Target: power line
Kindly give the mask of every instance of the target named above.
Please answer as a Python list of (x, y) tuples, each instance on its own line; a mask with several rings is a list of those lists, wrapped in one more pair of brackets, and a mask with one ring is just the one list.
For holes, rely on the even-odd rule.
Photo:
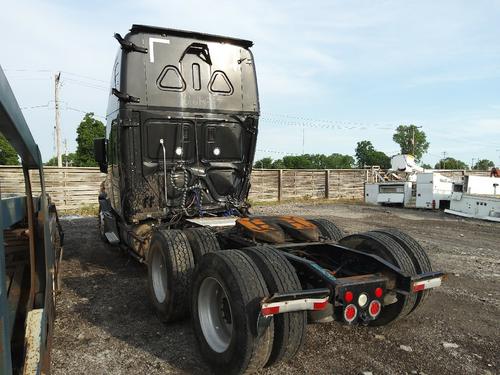
[(84, 82), (86, 81), (77, 80), (70, 78), (65, 78), (63, 82), (67, 82), (68, 83), (77, 85), (85, 87), (97, 89), (105, 91), (109, 91), (109, 88), (104, 86), (99, 85), (92, 83)]
[(282, 155), (288, 155), (293, 156), (300, 155), (297, 153), (287, 152), (274, 150), (262, 149), (258, 149), (255, 151), (263, 153), (279, 154)]
[[(105, 119), (106, 117), (103, 115), (97, 114), (93, 111), (89, 111), (78, 108), (68, 105), (68, 103), (60, 100), (59, 105), (59, 110), (69, 110), (84, 113), (94, 113), (94, 116), (97, 117)], [(38, 109), (43, 108), (47, 110), (54, 110), (52, 109), (56, 108), (49, 105), (55, 101), (49, 101), (47, 104), (39, 105), (32, 106), (20, 107), (21, 110), (25, 110)], [(62, 107), (61, 104), (65, 104)]]
[(271, 125), (285, 126), (289, 126), (303, 128), (329, 129), (348, 130), (366, 130), (370, 129), (383, 130), (394, 130), (395, 127), (380, 126), (374, 125), (369, 125), (365, 124), (361, 126), (357, 125), (343, 125), (331, 123), (326, 123), (326, 121), (315, 123), (282, 120), (265, 117), (261, 117), (260, 122), (265, 125), (271, 124)]
[(61, 71), (64, 73), (68, 75), (71, 75), (76, 77), (83, 78), (89, 80), (97, 81), (98, 82), (102, 82), (108, 84), (109, 84), (109, 81), (107, 81), (91, 77), (79, 74), (66, 71)]
[(26, 110), (40, 108), (47, 108), (49, 107), (49, 103), (42, 105), (29, 106), (25, 107), (20, 107), (21, 110)]
[[(4, 69), (5, 72), (10, 72), (31, 73), (53, 73), (57, 71), (59, 71), (55, 69)], [(85, 79), (108, 84), (110, 82), (104, 80), (84, 75), (67, 71), (61, 70), (60, 72), (66, 74), (64, 75), (69, 75)]]
[[(347, 127), (351, 127), (355, 128), (362, 127), (372, 127), (393, 129), (398, 126), (400, 126), (392, 123), (380, 123), (370, 124), (361, 122), (347, 121), (341, 120), (321, 119), (317, 119), (308, 117), (293, 115), (285, 114), (281, 114), (266, 112), (262, 112), (262, 118), (272, 121), (290, 123), (297, 123), (304, 124), (302, 123), (326, 124), (339, 125)], [(284, 120), (272, 119), (277, 117), (278, 118), (286, 119)], [(293, 120), (295, 121), (288, 121)]]
[(87, 111), (80, 109), (72, 107), (67, 106), (65, 109), (78, 112), (87, 114), (88, 113), (94, 113), (94, 116), (97, 117), (105, 119), (106, 117), (101, 115), (95, 114), (95, 113), (91, 111)]

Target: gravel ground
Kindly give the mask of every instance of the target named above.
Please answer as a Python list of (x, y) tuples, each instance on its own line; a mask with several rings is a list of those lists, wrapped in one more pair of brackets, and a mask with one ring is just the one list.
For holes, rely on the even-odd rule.
[[(447, 282), (433, 293), (424, 307), (407, 319), (386, 327), (354, 327), (338, 324), (309, 325), (303, 350), (291, 361), (263, 371), (262, 374), (356, 374), (366, 372), (377, 374), (495, 374), (500, 372), (499, 346), (500, 342), (500, 224), (460, 219), (435, 212), (341, 204), (307, 204), (282, 205), (256, 208), (255, 212), (261, 214), (291, 214), (331, 218), (348, 234), (386, 226), (398, 227), (412, 235), (425, 247), (435, 268), (450, 273)], [(62, 269), (62, 289), (58, 298), (52, 361), (54, 374), (205, 374), (210, 372), (201, 359), (189, 321), (166, 325), (157, 318), (146, 294), (146, 268), (114, 248), (104, 245), (98, 238), (96, 218), (70, 218), (62, 221), (66, 239)]]

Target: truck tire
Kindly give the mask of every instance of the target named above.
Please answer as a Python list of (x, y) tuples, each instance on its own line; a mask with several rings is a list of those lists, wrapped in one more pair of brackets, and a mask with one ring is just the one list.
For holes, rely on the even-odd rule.
[[(415, 267), (411, 259), (403, 248), (394, 240), (386, 234), (370, 232), (355, 234), (345, 237), (339, 241), (340, 245), (348, 247), (368, 253), (377, 255), (393, 264), (409, 275), (416, 275)], [(397, 297), (397, 302), (384, 306), (378, 318), (368, 324), (375, 326), (380, 326), (389, 324), (409, 314), (413, 309), (416, 303), (416, 294), (411, 293), (407, 296), (399, 294)]]
[[(413, 261), (417, 274), (432, 272), (431, 262), (422, 246), (412, 237), (399, 229), (393, 228), (376, 229), (375, 232), (379, 232), (389, 236), (401, 245)], [(418, 292), (416, 305), (413, 310), (414, 311), (421, 307), (430, 294), (431, 290), (427, 290)]]
[(221, 249), (219, 244), (215, 233), (211, 229), (204, 227), (197, 228), (190, 228), (183, 230), (188, 240), (192, 250), (194, 258), (195, 264), (198, 264), (202, 256), (207, 253), (212, 252), (218, 251)]
[[(270, 294), (303, 290), (294, 268), (286, 258), (278, 251), (270, 246), (260, 246), (242, 249), (257, 265), (263, 276)], [(281, 361), (288, 361), (293, 358), (300, 349), (304, 340), (307, 321), (307, 311), (289, 312), (273, 316), (274, 324), (274, 339), (271, 354), (266, 366), (270, 366)]]
[(202, 355), (217, 374), (244, 374), (253, 373), (263, 368), (271, 354), (274, 332), (273, 322), (259, 337), (257, 333), (257, 320), (260, 309), (260, 302), (262, 298), (269, 295), (263, 276), (256, 265), (249, 256), (239, 250), (227, 250), (205, 254), (197, 266), (194, 274), (191, 298), (191, 307), (194, 332)]
[(149, 294), (159, 316), (165, 322), (170, 322), (182, 319), (188, 316), (189, 306), (189, 294), (191, 286), (191, 282), (195, 264), (192, 252), (188, 241), (183, 231), (177, 230), (162, 229), (154, 232), (152, 236), (149, 250), (147, 255), (148, 273), (148, 284)]
[(310, 222), (317, 226), (320, 232), (322, 237), (328, 240), (338, 241), (345, 236), (344, 232), (332, 221), (327, 219), (319, 218), (313, 219), (306, 219)]

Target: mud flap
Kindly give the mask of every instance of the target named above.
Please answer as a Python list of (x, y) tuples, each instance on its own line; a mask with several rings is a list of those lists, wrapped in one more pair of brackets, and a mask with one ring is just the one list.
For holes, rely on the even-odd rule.
[(105, 198), (101, 200), (101, 195), (99, 200), (100, 210), (99, 214), (101, 217), (100, 219), (104, 225), (104, 235), (109, 243), (113, 245), (116, 245), (120, 243), (119, 234), (117, 226), (116, 219), (113, 214), (110, 210), (110, 205), (109, 201)]

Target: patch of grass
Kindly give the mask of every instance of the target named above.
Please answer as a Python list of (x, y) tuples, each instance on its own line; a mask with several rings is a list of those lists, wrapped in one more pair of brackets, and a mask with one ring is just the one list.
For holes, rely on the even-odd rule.
[(95, 218), (98, 214), (99, 209), (99, 205), (97, 203), (95, 204), (91, 204), (81, 205), (79, 208), (75, 209), (62, 210), (58, 212), (61, 216), (64, 215), (68, 215), (89, 216), (95, 216)]

